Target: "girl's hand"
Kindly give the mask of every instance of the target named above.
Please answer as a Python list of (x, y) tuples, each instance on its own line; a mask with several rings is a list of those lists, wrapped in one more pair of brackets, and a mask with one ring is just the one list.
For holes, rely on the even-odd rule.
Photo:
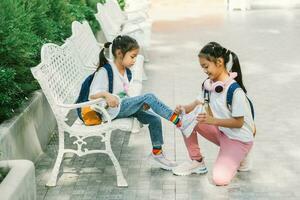
[(201, 123), (206, 124), (214, 125), (215, 123), (215, 118), (211, 116), (206, 113), (201, 113), (197, 116), (196, 120)]
[(180, 114), (185, 110), (183, 105), (177, 105), (174, 111), (174, 113), (179, 115)]
[(117, 107), (119, 104), (119, 99), (115, 96), (111, 94), (108, 94), (106, 97), (106, 101), (109, 107)]

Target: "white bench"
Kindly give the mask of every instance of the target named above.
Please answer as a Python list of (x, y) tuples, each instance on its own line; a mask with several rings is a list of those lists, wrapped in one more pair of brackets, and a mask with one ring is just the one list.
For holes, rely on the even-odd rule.
[[(116, 170), (117, 180), (117, 185), (120, 187), (126, 187), (128, 185), (123, 175), (120, 165), (111, 148), (110, 139), (112, 131), (118, 129), (125, 131), (131, 131), (133, 126), (133, 118), (129, 118), (112, 120), (105, 109), (97, 104), (103, 99), (99, 99), (83, 103), (75, 104), (81, 85), (87, 74), (88, 69), (81, 67), (84, 65), (79, 58), (78, 53), (72, 47), (70, 41), (66, 41), (66, 43), (61, 46), (54, 44), (44, 44), (41, 51), (41, 62), (38, 66), (31, 68), (32, 74), (39, 83), (53, 111), (58, 125), (59, 139), (59, 145), (58, 154), (50, 177), (47, 186), (56, 186), (60, 166), (65, 153), (73, 153), (82, 156), (97, 153), (103, 153), (108, 155), (112, 161)], [(79, 118), (71, 125), (67, 124), (67, 116), (70, 111), (88, 105), (92, 106), (96, 110), (104, 115), (108, 120), (108, 122), (94, 126), (86, 126), (81, 122)], [(85, 139), (94, 136), (102, 138), (101, 141), (105, 143), (105, 149), (101, 150), (90, 150), (85, 147), (86, 143)], [(73, 143), (78, 147), (75, 149), (71, 149), (65, 148), (65, 143), (64, 134), (66, 131), (70, 137), (76, 138)]]
[(152, 3), (148, 0), (126, 0), (125, 3), (125, 7), (124, 9), (127, 14), (138, 12), (143, 12), (147, 14), (150, 8), (151, 4)]
[(147, 61), (148, 59), (147, 50), (150, 46), (152, 22), (148, 20), (144, 22), (136, 23), (130, 20), (128, 21), (126, 16), (122, 13), (119, 12), (119, 8), (116, 8), (114, 1), (109, 1), (103, 5), (99, 3), (97, 5), (97, 12), (95, 16), (100, 25), (105, 37), (107, 41), (111, 42), (116, 37), (119, 35), (128, 35), (136, 39), (139, 44), (142, 48), (142, 53)]
[(93, 71), (96, 69), (99, 61), (99, 54), (101, 50), (104, 46), (104, 44), (98, 43), (98, 42), (94, 35), (90, 26), (86, 20), (81, 23), (77, 21), (73, 21), (75, 22), (72, 22), (72, 35), (67, 40), (71, 42), (72, 47), (78, 54), (80, 59), (86, 68), (90, 69)]
[(145, 10), (138, 10), (127, 12), (122, 10), (117, 1), (118, 0), (105, 0), (107, 1), (103, 4), (105, 8), (105, 9), (110, 11), (110, 14), (113, 19), (124, 25), (128, 24), (132, 24), (147, 23), (151, 26), (152, 25), (152, 21), (150, 20), (148, 15), (146, 11), (145, 13)]

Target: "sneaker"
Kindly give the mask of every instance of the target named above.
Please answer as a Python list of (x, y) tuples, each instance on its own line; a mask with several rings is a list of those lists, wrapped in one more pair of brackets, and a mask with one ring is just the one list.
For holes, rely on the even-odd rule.
[(193, 161), (188, 161), (181, 164), (176, 167), (172, 170), (173, 174), (180, 176), (186, 176), (192, 174), (204, 174), (208, 172), (203, 159), (202, 162), (199, 162), (195, 160), (191, 160)]
[(180, 127), (178, 127), (183, 134), (184, 135), (187, 137), (189, 137), (193, 131), (194, 127), (197, 125), (198, 121), (196, 119), (197, 115), (201, 112), (201, 108), (198, 106), (195, 110), (188, 114), (183, 113), (180, 118), (181, 118), (182, 124)]
[(155, 155), (152, 153), (151, 152), (150, 157), (151, 159), (154, 164), (159, 167), (165, 170), (171, 170), (175, 167), (177, 166), (176, 162), (172, 161), (167, 159), (163, 153), (159, 154), (160, 155)]
[(250, 151), (242, 161), (240, 164), (239, 169), (238, 167), (238, 171), (242, 172), (246, 172), (251, 170), (252, 166), (252, 161)]

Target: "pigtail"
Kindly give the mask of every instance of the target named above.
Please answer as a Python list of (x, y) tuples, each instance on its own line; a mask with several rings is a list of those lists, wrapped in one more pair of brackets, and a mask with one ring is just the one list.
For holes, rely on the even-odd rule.
[(105, 55), (106, 54), (106, 55), (110, 53), (106, 53), (108, 52), (109, 52), (109, 46), (113, 43), (109, 42), (107, 42), (103, 45), (105, 46), (101, 49), (99, 56), (99, 63), (98, 67), (96, 71), (97, 71), (106, 64), (108, 63), (108, 61)]
[(232, 67), (230, 71), (232, 72), (236, 72), (238, 75), (235, 79), (236, 81), (240, 86), (245, 93), (246, 95), (247, 93), (247, 91), (243, 83), (242, 76), (241, 68), (240, 65), (239, 60), (237, 56), (234, 52), (231, 51), (230, 53), (232, 58)]

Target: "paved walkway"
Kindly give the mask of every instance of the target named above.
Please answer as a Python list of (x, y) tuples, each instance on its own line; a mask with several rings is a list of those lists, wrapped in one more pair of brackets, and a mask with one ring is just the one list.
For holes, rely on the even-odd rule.
[[(197, 54), (201, 47), (210, 41), (216, 41), (236, 52), (240, 59), (246, 87), (253, 100), (256, 111), (256, 121), (258, 131), (253, 152), (254, 169), (247, 173), (238, 173), (229, 186), (225, 187), (216, 187), (210, 184), (212, 166), (218, 152), (218, 148), (212, 144), (199, 138), (209, 171), (207, 175), (194, 175), (186, 177), (177, 177), (166, 171), (156, 168), (148, 162), (147, 157), (151, 148), (148, 130), (144, 127), (139, 134), (115, 132), (112, 138), (113, 143), (112, 147), (120, 163), (129, 184), (129, 188), (117, 188), (114, 168), (106, 155), (93, 155), (80, 158), (68, 154), (63, 161), (63, 173), (59, 179), (57, 188), (44, 188), (57, 152), (57, 135), (53, 136), (46, 152), (37, 164), (38, 199), (72, 200), (79, 199), (128, 199), (132, 200), (155, 199), (176, 199), (180, 200), (195, 199), (300, 199), (300, 184), (299, 177), (300, 173), (299, 134), (300, 127), (299, 113), (300, 109), (299, 98), (300, 71), (298, 59), (300, 50), (300, 10), (254, 10), (243, 13), (238, 11), (231, 13), (224, 12), (221, 7), (216, 8), (218, 0), (212, 1), (208, 6), (199, 0), (153, 0), (151, 15), (154, 19), (153, 30), (153, 45), (150, 51), (151, 62), (145, 65), (148, 79), (144, 84), (144, 91), (154, 93), (172, 107), (180, 103), (187, 103), (193, 100), (198, 93), (202, 82), (205, 77), (198, 63)], [(180, 163), (188, 158), (180, 133), (169, 122), (163, 121), (165, 143), (164, 148), (168, 156)], [(91, 145), (97, 148), (98, 142), (94, 140)]]

